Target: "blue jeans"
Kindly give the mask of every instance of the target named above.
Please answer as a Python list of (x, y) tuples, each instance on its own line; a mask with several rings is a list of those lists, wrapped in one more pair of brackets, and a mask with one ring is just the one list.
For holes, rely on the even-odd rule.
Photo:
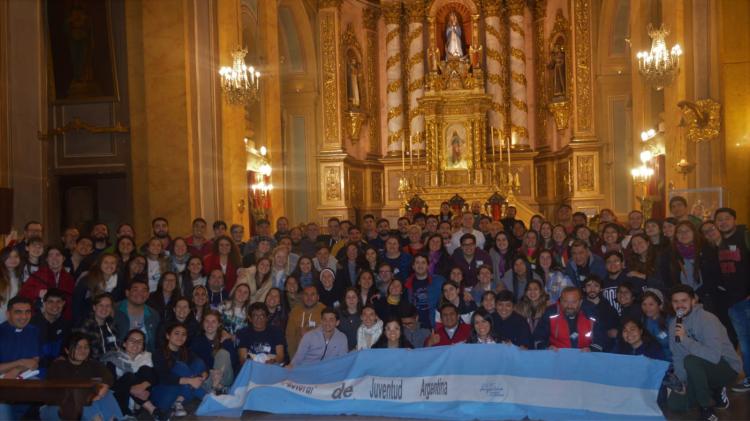
[[(206, 394), (206, 390), (202, 388), (194, 389), (189, 385), (175, 385), (157, 384), (152, 387), (151, 402), (167, 414), (179, 396), (183, 397), (186, 401), (194, 399), (201, 399)], [(204, 363), (200, 358), (197, 358), (189, 364), (179, 361), (175, 362), (174, 366), (171, 371), (175, 375), (179, 377), (195, 377), (206, 371), (206, 367)]]
[(742, 357), (744, 370), (746, 378), (750, 377), (750, 300), (746, 299), (730, 307), (728, 311), (732, 325), (736, 333)]
[[(88, 406), (84, 407), (81, 419), (85, 421), (93, 419), (98, 416), (105, 421), (109, 421), (113, 419), (121, 419), (123, 417), (118, 404), (111, 390), (102, 398), (93, 402)], [(45, 405), (40, 408), (40, 419), (43, 421), (60, 421), (59, 412), (59, 406)]]
[(31, 406), (28, 404), (10, 404), (0, 403), (0, 420), (9, 420), (20, 419), (27, 411)]

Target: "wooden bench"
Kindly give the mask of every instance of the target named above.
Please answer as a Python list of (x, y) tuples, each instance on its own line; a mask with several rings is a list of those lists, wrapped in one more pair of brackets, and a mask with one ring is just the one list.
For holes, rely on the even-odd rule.
[(0, 379), (0, 403), (41, 403), (60, 406), (60, 417), (65, 420), (80, 420), (84, 406), (89, 405), (96, 394), (96, 387), (98, 383), (92, 380), (32, 380)]

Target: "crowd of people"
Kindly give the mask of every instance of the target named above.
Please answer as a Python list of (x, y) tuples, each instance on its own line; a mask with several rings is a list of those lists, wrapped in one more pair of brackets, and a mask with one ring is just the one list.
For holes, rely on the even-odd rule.
[[(388, 220), (365, 214), (358, 222), (329, 218), (325, 228), (315, 223), (292, 225), (286, 217), (276, 219), (274, 233), (268, 220), (256, 220), (253, 235), (246, 240), (243, 225), (215, 221), (210, 236), (206, 220), (197, 217), (188, 236), (172, 237), (167, 219), (155, 217), (148, 238), (137, 236), (132, 225), (122, 223), (111, 237), (108, 225), (97, 223), (83, 236), (75, 226), (65, 229), (58, 244), (46, 244), (41, 223), (27, 222), (21, 239), (13, 238), (0, 253), (0, 368), (2, 378), (102, 379), (93, 403), (84, 410), (84, 417), (127, 418), (145, 411), (158, 421), (187, 415), (185, 404), (208, 393), (225, 394), (245, 361), (296, 367), (370, 348), (410, 348), (447, 346), (458, 343), (509, 344), (528, 350), (576, 348), (584, 352), (605, 352), (644, 356), (671, 362), (659, 400), (675, 410), (698, 406), (704, 419), (717, 420), (715, 409), (728, 407), (727, 386), (738, 393), (750, 391), (750, 379), (737, 379), (750, 362), (750, 235), (731, 208), (718, 208), (709, 220), (690, 215), (687, 200), (678, 196), (669, 201), (670, 216), (663, 220), (647, 219), (636, 209), (622, 223), (606, 208), (593, 219), (562, 204), (550, 221), (537, 214), (528, 221), (516, 219), (515, 207), (509, 206), (499, 221), (482, 214), (479, 202), (457, 216), (445, 202), (437, 214), (412, 214), (399, 218), (395, 229)], [(27, 416), (56, 419), (57, 407), (0, 403), (0, 420)]]

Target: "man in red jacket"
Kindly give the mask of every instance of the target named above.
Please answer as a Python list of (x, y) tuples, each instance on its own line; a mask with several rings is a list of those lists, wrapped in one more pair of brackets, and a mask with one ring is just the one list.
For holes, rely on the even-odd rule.
[(561, 348), (577, 348), (584, 352), (595, 351), (602, 351), (602, 333), (594, 318), (589, 316), (581, 309), (582, 303), (582, 293), (579, 288), (570, 286), (563, 289), (559, 303), (549, 307), (542, 317), (534, 333), (534, 339), (537, 349), (548, 349), (555, 350)]
[(433, 334), (426, 339), (425, 346), (434, 346), (451, 345), (465, 342), (469, 337), (471, 333), (471, 326), (460, 322), (458, 315), (458, 308), (451, 303), (446, 303), (440, 309), (441, 325), (434, 329)]

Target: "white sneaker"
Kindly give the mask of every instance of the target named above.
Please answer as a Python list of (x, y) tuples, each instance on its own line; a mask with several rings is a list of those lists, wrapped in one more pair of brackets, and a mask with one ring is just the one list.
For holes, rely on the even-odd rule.
[(173, 406), (173, 416), (178, 417), (184, 417), (188, 415), (182, 403), (183, 402), (175, 402)]

